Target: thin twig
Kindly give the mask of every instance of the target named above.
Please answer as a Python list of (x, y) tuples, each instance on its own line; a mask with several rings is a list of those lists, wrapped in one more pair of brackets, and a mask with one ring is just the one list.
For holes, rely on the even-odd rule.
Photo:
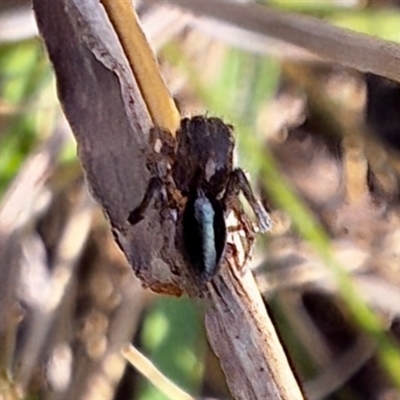
[(133, 367), (134, 367), (156, 387), (165, 395), (172, 400), (176, 399), (185, 400), (194, 400), (194, 398), (182, 390), (157, 369), (153, 363), (146, 357), (142, 354), (132, 345), (126, 345), (121, 351), (122, 354)]

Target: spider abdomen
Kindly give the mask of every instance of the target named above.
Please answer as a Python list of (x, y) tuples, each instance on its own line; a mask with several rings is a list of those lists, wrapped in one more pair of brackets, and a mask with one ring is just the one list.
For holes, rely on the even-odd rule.
[(217, 200), (213, 200), (206, 196), (202, 190), (197, 191), (188, 198), (183, 217), (183, 239), (185, 247), (185, 253), (191, 265), (195, 267), (202, 278), (207, 281), (211, 279), (218, 271), (222, 255), (224, 251), (226, 238), (226, 229), (223, 210), (221, 203)]

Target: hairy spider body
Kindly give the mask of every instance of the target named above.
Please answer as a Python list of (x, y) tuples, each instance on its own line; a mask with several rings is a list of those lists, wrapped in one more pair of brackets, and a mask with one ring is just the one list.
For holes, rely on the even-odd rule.
[[(178, 231), (183, 232), (183, 242), (182, 251), (185, 258), (202, 281), (208, 282), (217, 274), (226, 245), (226, 232), (225, 217), (228, 211), (233, 210), (246, 233), (249, 249), (253, 236), (253, 230), (244, 214), (237, 195), (242, 191), (257, 217), (260, 229), (264, 231), (270, 229), (270, 222), (268, 214), (254, 196), (250, 185), (243, 171), (239, 169), (233, 169), (233, 160), (234, 142), (232, 126), (225, 124), (220, 118), (208, 118), (201, 115), (182, 119), (181, 124), (176, 136), (176, 142), (171, 145), (171, 141), (163, 140), (163, 147), (158, 155), (167, 154), (172, 164), (170, 173), (163, 177), (152, 177), (142, 203), (130, 213), (128, 220), (133, 224), (140, 221), (154, 194), (163, 185), (171, 189), (171, 180), (175, 187), (186, 200), (182, 213), (182, 217), (177, 219), (183, 225)], [(150, 170), (155, 171), (162, 169), (158, 167)]]

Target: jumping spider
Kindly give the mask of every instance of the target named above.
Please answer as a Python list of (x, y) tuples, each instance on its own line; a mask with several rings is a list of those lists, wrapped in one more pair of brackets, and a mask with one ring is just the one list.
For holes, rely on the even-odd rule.
[(131, 224), (135, 224), (142, 219), (145, 211), (156, 193), (165, 188), (171, 199), (176, 199), (178, 194), (184, 201), (184, 205), (175, 207), (181, 210), (181, 218), (176, 219), (182, 224), (183, 242), (182, 251), (185, 258), (193, 268), (197, 276), (204, 282), (211, 280), (217, 273), (226, 245), (227, 230), (224, 219), (232, 209), (241, 226), (245, 231), (249, 248), (254, 238), (254, 229), (243, 212), (238, 196), (241, 191), (256, 215), (260, 231), (266, 231), (270, 229), (271, 222), (268, 214), (254, 195), (248, 180), (241, 169), (233, 169), (233, 154), (234, 148), (233, 127), (224, 123), (221, 119), (201, 116), (182, 119), (175, 141), (170, 135), (157, 130), (153, 131), (153, 142), (159, 139), (162, 144), (158, 152), (151, 157), (148, 166), (153, 175), (141, 204), (131, 212), (128, 219)]

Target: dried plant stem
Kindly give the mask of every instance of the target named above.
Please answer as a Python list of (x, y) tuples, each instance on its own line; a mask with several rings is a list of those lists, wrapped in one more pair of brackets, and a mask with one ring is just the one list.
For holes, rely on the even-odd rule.
[[(309, 51), (325, 60), (366, 72), (371, 72), (400, 82), (400, 45), (346, 29), (337, 27), (319, 19), (297, 14), (284, 12), (265, 5), (261, 5), (249, 2), (169, 0), (169, 3), (182, 7), (198, 15), (215, 19), (256, 34), (269, 38), (277, 39)], [(150, 0), (158, 2), (160, 0)]]
[(155, 58), (140, 26), (137, 16), (129, 0), (101, 0), (103, 4), (116, 32), (133, 71), (142, 95), (148, 108), (150, 114), (154, 125), (165, 129), (174, 135), (179, 126), (180, 116), (172, 98), (159, 72), (159, 69)]
[(182, 390), (158, 370), (150, 360), (142, 354), (133, 346), (129, 345), (124, 347), (121, 352), (130, 364), (134, 367), (156, 387), (165, 395), (171, 399), (190, 400), (194, 400), (194, 398)]

